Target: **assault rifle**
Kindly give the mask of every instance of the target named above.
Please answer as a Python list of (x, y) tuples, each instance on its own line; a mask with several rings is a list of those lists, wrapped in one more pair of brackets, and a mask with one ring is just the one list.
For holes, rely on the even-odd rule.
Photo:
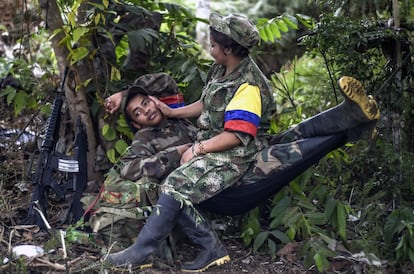
[(34, 183), (34, 188), (27, 218), (23, 223), (30, 224), (35, 224), (42, 228), (50, 228), (46, 217), (49, 203), (48, 199), (51, 195), (60, 202), (65, 200), (67, 194), (71, 193), (71, 202), (64, 218), (60, 223), (72, 223), (77, 221), (83, 216), (83, 209), (80, 200), (83, 192), (87, 185), (87, 137), (84, 126), (79, 116), (76, 123), (76, 133), (74, 142), (72, 155), (67, 155), (56, 151), (56, 143), (59, 136), (61, 113), (64, 97), (64, 85), (68, 71), (66, 68), (60, 88), (57, 90), (57, 94), (53, 104), (51, 115), (48, 121), (45, 138), (42, 143), (37, 162), (37, 166), (33, 174), (32, 169), (32, 160), (28, 171), (28, 175)]

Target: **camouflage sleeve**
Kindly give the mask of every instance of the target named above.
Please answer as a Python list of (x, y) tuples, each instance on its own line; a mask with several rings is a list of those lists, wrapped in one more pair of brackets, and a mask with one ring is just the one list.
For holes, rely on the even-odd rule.
[(190, 120), (186, 119), (181, 119), (182, 122), (184, 126), (185, 132), (192, 141), (196, 141), (197, 137), (198, 130)]
[(148, 141), (139, 140), (135, 140), (131, 146), (128, 153), (122, 158), (120, 173), (123, 178), (134, 181), (139, 179), (143, 176), (152, 177), (162, 179), (180, 165), (180, 156), (175, 147), (170, 147), (164, 150), (157, 152)]

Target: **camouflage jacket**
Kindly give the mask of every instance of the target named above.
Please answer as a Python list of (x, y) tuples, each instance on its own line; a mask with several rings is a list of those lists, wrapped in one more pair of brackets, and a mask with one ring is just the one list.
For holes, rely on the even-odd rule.
[[(175, 147), (181, 145), (194, 142), (197, 131), (196, 127), (189, 121), (184, 119), (168, 119), (163, 123), (156, 127), (150, 127), (141, 129), (136, 133), (133, 141), (126, 154), (122, 158), (119, 164), (110, 170), (105, 181), (105, 190), (101, 196), (104, 200), (112, 204), (127, 203), (132, 200), (139, 201), (140, 191), (149, 187), (153, 188), (154, 184), (158, 183), (172, 171), (180, 165), (180, 156)], [(142, 186), (145, 184), (151, 184), (152, 186)]]
[[(204, 103), (204, 108), (196, 123), (199, 129), (197, 138), (200, 140), (208, 139), (226, 130), (225, 116), (230, 103), (234, 100), (236, 94), (246, 85), (257, 87), (260, 93), (260, 100), (261, 108), (258, 114), (260, 121), (257, 126), (257, 130), (256, 137), (237, 130), (234, 131), (242, 142), (242, 146), (220, 153), (227, 161), (245, 163), (253, 160), (255, 153), (267, 146), (267, 133), (270, 127), (270, 120), (271, 116), (275, 111), (276, 107), (271, 89), (266, 78), (251, 58), (248, 57), (243, 59), (237, 69), (229, 75), (222, 77), (224, 73), (225, 67), (217, 65), (213, 66), (209, 73), (210, 78), (202, 94), (201, 99)], [(249, 99), (239, 100), (240, 105), (248, 105), (253, 103)]]
[(122, 157), (120, 168), (120, 174), (123, 178), (134, 181), (138, 180), (143, 176), (152, 177), (162, 179), (180, 165), (180, 156), (175, 148), (177, 146), (194, 142), (197, 130), (188, 120), (180, 119), (169, 119), (165, 122), (157, 127), (152, 127), (140, 129), (136, 134), (134, 139), (126, 155)]

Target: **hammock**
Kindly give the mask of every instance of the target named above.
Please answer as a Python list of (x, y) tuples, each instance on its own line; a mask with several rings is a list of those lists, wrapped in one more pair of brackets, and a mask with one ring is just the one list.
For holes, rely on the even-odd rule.
[(346, 134), (339, 134), (327, 136), (316, 137), (300, 140), (300, 145), (304, 158), (283, 169), (278, 169), (273, 172), (266, 178), (256, 183), (229, 187), (215, 196), (199, 204), (200, 208), (216, 214), (232, 216), (245, 213), (261, 204), (269, 198), (274, 195), (292, 180), (311, 166), (315, 164), (324, 156), (331, 151), (344, 145), (346, 141)]

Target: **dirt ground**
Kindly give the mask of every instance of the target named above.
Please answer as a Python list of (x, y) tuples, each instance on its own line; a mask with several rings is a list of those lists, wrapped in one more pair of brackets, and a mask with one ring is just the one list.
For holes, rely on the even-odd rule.
[[(115, 269), (101, 262), (100, 249), (82, 245), (72, 245), (67, 251), (67, 257), (63, 258), (63, 248), (57, 240), (56, 245), (56, 249), (51, 249), (48, 254), (30, 259), (25, 257), (15, 258), (0, 266), (0, 273), (110, 273), (135, 273), (150, 274), (173, 273), (182, 273), (180, 270), (180, 262), (192, 258), (195, 254), (194, 248), (185, 243), (178, 245), (178, 251), (176, 255), (174, 265), (167, 265), (164, 260), (158, 258), (154, 258), (154, 267), (142, 270)], [(251, 249), (244, 247), (241, 241), (238, 237), (222, 237), (231, 258), (230, 262), (226, 264), (209, 268), (205, 273), (252, 273), (256, 274), (279, 273), (317, 273), (317, 271), (307, 270), (298, 262), (276, 259), (272, 261), (266, 253), (257, 253), (253, 254)], [(30, 244), (29, 235), (33, 232), (38, 230), (35, 228), (17, 228), (14, 233), (12, 246), (26, 243)], [(2, 241), (2, 261), (5, 257), (10, 258), (8, 253), (4, 253), (6, 246), (5, 241)], [(49, 244), (46, 240), (43, 242), (38, 242), (37, 245), (44, 247)], [(6, 228), (4, 236), (9, 235)]]
[[(154, 256), (154, 266), (148, 269), (140, 270), (126, 270), (115, 269), (101, 262), (104, 251), (101, 246), (89, 243), (83, 244), (72, 243), (64, 248), (56, 230), (49, 235), (42, 231), (36, 226), (29, 226), (19, 225), (11, 226), (3, 224), (1, 232), (2, 239), (0, 249), (0, 257), (3, 262), (0, 266), (0, 273), (123, 273), (159, 274), (164, 273), (180, 273), (180, 262), (191, 260), (197, 253), (197, 249), (184, 241), (176, 246), (176, 252), (173, 265), (168, 265), (165, 260)], [(231, 258), (229, 263), (219, 266), (212, 267), (204, 273), (255, 273), (259, 274), (274, 273), (318, 273), (310, 269), (306, 270), (295, 257), (294, 252), (290, 254), (284, 254), (284, 260), (279, 257), (273, 261), (267, 253), (253, 253), (251, 248), (244, 246), (237, 232), (225, 229), (220, 236), (228, 251)], [(28, 258), (24, 256), (17, 258), (10, 255), (10, 248), (25, 244), (34, 245), (44, 248), (45, 253), (33, 258)], [(5, 215), (1, 214), (2, 220)]]

